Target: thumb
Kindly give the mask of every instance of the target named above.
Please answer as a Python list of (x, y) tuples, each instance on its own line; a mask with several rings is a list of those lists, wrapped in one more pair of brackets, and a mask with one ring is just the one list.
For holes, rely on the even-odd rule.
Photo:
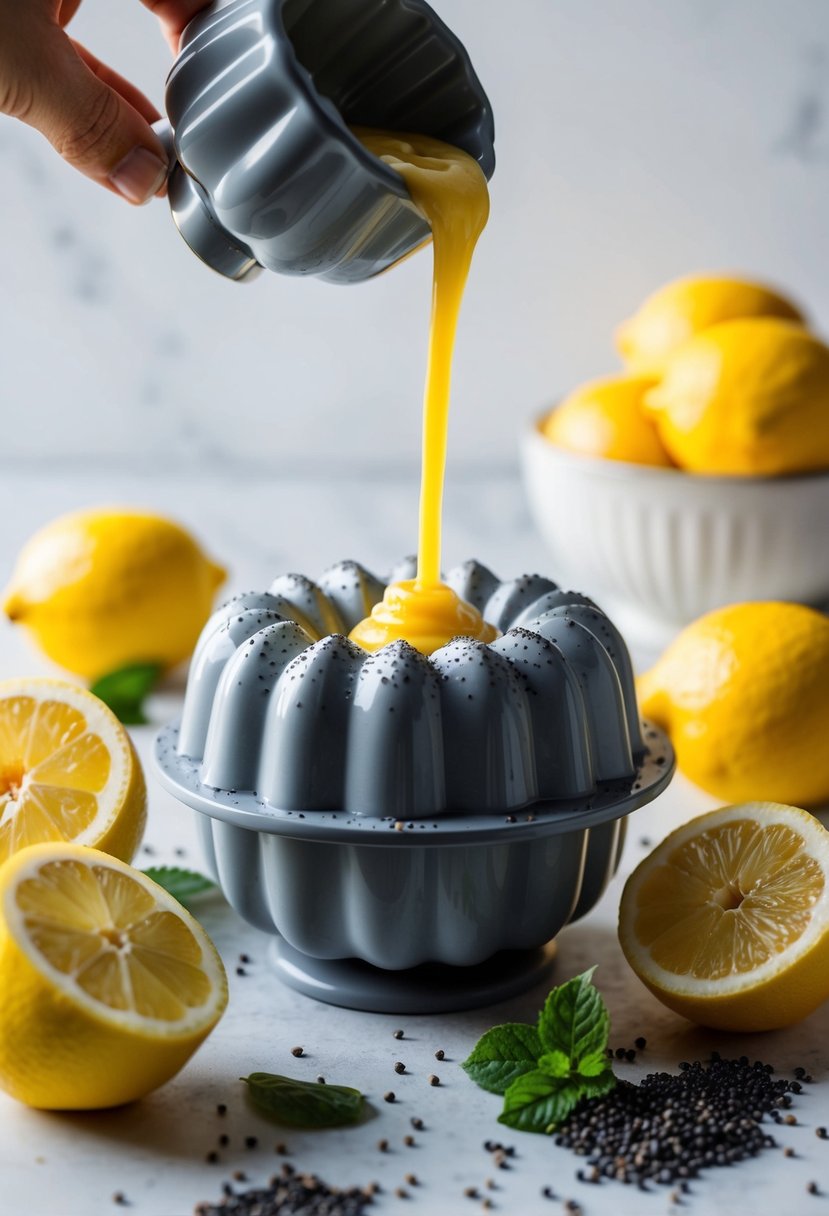
[(65, 160), (87, 176), (117, 192), (130, 202), (139, 205), (148, 202), (163, 186), (167, 173), (167, 157), (163, 146), (146, 119), (132, 104), (95, 71), (124, 83), (87, 54), (85, 60), (67, 37), (60, 32), (44, 58), (25, 118), (28, 123), (41, 131)]

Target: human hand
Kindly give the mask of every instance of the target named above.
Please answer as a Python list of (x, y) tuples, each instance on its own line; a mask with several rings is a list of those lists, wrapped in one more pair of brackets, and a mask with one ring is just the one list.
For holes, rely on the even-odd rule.
[[(139, 90), (64, 32), (82, 0), (0, 0), (0, 112), (18, 118), (39, 130), (71, 165), (135, 205), (145, 203), (163, 190), (167, 172), (167, 153), (150, 125), (160, 114)], [(158, 18), (175, 53), (182, 30), (195, 13), (206, 6), (207, 0), (141, 0)]]

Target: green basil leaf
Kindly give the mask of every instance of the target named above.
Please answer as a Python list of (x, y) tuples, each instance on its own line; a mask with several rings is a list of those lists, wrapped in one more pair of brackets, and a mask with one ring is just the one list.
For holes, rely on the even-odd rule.
[(539, 1017), (538, 1030), (543, 1047), (549, 1052), (560, 1050), (573, 1062), (606, 1048), (609, 1031), (609, 1017), (602, 998), (591, 982), (595, 967), (555, 989), (550, 993)]
[(109, 707), (122, 723), (129, 725), (139, 725), (146, 724), (147, 720), (143, 710), (143, 703), (158, 681), (163, 669), (161, 665), (156, 663), (142, 663), (126, 666), (101, 677), (91, 685), (90, 691)]
[(504, 1110), (499, 1118), (499, 1122), (517, 1130), (544, 1133), (548, 1133), (566, 1118), (579, 1102), (581, 1095), (579, 1086), (569, 1079), (551, 1077), (540, 1071), (533, 1071), (515, 1080), (505, 1094)]
[(190, 900), (199, 895), (217, 889), (212, 881), (200, 873), (180, 867), (162, 866), (157, 866), (146, 869), (142, 872), (162, 887), (183, 905), (187, 906)]
[(538, 1061), (538, 1069), (547, 1075), (555, 1078), (568, 1077), (571, 1072), (571, 1063), (569, 1058), (564, 1052), (556, 1050), (541, 1056)]
[(535, 1068), (543, 1049), (535, 1026), (521, 1024), (505, 1024), (487, 1031), (478, 1042), (462, 1066), (469, 1076), (482, 1088), (494, 1093), (503, 1094), (516, 1079)]
[(247, 1084), (252, 1102), (260, 1110), (272, 1116), (280, 1123), (303, 1128), (328, 1128), (355, 1124), (363, 1116), (364, 1096), (356, 1089), (327, 1084), (309, 1083), (278, 1075), (260, 1072), (241, 1079)]
[(577, 1067), (577, 1071), (580, 1076), (584, 1078), (597, 1077), (609, 1069), (608, 1057), (605, 1050), (595, 1050), (582, 1057), (578, 1062)]

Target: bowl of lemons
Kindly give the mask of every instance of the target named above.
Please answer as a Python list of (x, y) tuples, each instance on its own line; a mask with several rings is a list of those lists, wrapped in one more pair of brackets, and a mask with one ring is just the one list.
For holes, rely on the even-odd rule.
[(829, 599), (829, 348), (811, 331), (801, 311), (777, 291), (746, 279), (698, 276), (677, 280), (653, 294), (616, 334), (625, 370), (581, 386), (527, 427), (522, 444), (523, 472), (531, 510), (557, 569), (570, 586), (585, 585), (630, 634), (656, 644), (705, 612), (736, 601), (781, 600), (820, 605)]

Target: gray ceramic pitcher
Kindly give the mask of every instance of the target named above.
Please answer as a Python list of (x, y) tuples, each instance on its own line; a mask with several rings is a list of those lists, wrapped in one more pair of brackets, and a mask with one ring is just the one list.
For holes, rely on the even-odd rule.
[(201, 259), (224, 276), (238, 281), (260, 267), (286, 274), (313, 275), (338, 283), (360, 282), (383, 271), (429, 239), (429, 227), (413, 205), (401, 177), (363, 148), (348, 127), (362, 125), (436, 136), (471, 153), (489, 178), (494, 170), (494, 130), (490, 105), (463, 46), (424, 0), (218, 0), (187, 25), (167, 86), (166, 103), (176, 160), (169, 182), (170, 207), (183, 238)]

